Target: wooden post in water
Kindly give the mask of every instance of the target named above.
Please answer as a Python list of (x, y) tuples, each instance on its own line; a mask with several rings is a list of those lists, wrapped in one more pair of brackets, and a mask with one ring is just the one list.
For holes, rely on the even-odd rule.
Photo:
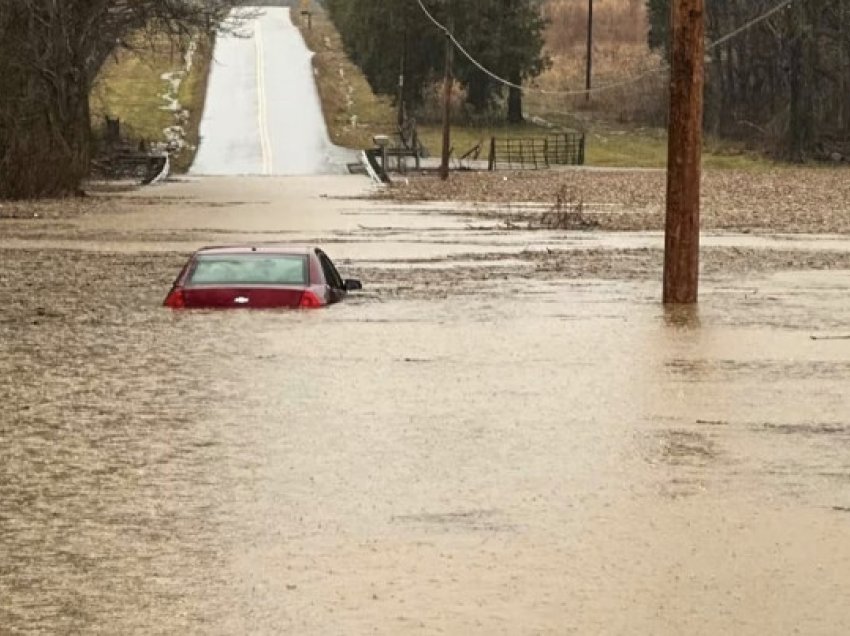
[(663, 302), (688, 304), (697, 303), (699, 276), (699, 221), (704, 69), (704, 0), (673, 0), (671, 17), (672, 35), (666, 217)]

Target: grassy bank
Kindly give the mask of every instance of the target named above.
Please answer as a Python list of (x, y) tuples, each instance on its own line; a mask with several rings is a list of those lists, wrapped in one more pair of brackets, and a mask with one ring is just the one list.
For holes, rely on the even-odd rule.
[[(166, 144), (170, 138), (165, 129), (176, 126), (181, 128), (182, 147), (171, 155), (174, 172), (185, 172), (193, 162), (199, 139), (199, 131), (211, 58), (212, 43), (205, 37), (197, 37), (195, 50), (191, 57), (191, 68), (187, 72), (186, 56), (165, 39), (142, 45), (136, 50), (122, 50), (107, 62), (96, 80), (91, 99), (92, 123), (96, 136), (103, 137), (106, 117), (121, 119), (121, 138), (136, 146), (143, 140), (146, 144)], [(176, 93), (171, 83), (162, 76), (172, 72), (174, 78), (181, 80)], [(170, 101), (165, 99), (165, 95), (177, 100), (180, 108), (176, 111), (168, 109)]]
[[(599, 122), (588, 127), (586, 142), (586, 165), (604, 167), (625, 167), (662, 168), (666, 166), (667, 156), (667, 140), (666, 131), (660, 129), (629, 127), (612, 127)], [(548, 130), (538, 125), (528, 123), (512, 126), (474, 127), (458, 125), (452, 127), (451, 143), (454, 158), (460, 156), (478, 144), (482, 143), (481, 158), (486, 158), (490, 137), (529, 137), (543, 135)], [(760, 155), (746, 152), (742, 147), (708, 138), (704, 145), (703, 164), (706, 168), (729, 169), (764, 169), (774, 164)], [(439, 154), (442, 142), (442, 128), (437, 125), (422, 125), (419, 129), (422, 141), (434, 156)]]
[[(662, 168), (666, 166), (668, 147), (666, 131), (661, 129), (643, 128), (616, 128), (597, 124), (588, 132), (587, 145), (587, 165), (606, 167), (633, 167)], [(704, 141), (703, 154), (703, 167), (715, 169), (765, 169), (775, 164), (763, 156), (747, 151), (740, 145), (709, 138)]]
[(395, 130), (396, 114), (388, 98), (376, 96), (359, 68), (351, 62), (345, 52), (340, 35), (323, 9), (313, 2), (311, 27), (296, 9), (291, 12), (293, 20), (300, 30), (308, 47), (315, 53), (313, 63), (318, 90), (331, 141), (338, 145), (351, 148), (366, 148), (372, 145), (372, 137), (376, 134), (384, 134)]

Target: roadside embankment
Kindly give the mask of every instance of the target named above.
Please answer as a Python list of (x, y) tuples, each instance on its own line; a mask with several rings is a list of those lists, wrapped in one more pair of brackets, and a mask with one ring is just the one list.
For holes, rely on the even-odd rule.
[(335, 144), (350, 148), (362, 149), (373, 145), (372, 138), (375, 134), (386, 134), (394, 129), (396, 120), (389, 98), (376, 97), (362, 72), (349, 58), (345, 52), (340, 35), (325, 11), (314, 1), (310, 23), (296, 11), (291, 12), (293, 21), (300, 30), (309, 49), (314, 52), (313, 64), (317, 87), (330, 137)]
[(165, 37), (159, 37), (150, 42), (139, 39), (132, 50), (120, 50), (105, 64), (96, 81), (91, 98), (92, 125), (98, 138), (105, 137), (105, 121), (107, 117), (120, 120), (121, 140), (133, 146), (143, 142), (149, 146), (158, 146), (170, 152), (173, 170), (179, 173), (186, 172), (193, 161), (199, 142), (199, 126), (203, 111), (213, 43), (209, 37), (199, 34), (178, 44)]

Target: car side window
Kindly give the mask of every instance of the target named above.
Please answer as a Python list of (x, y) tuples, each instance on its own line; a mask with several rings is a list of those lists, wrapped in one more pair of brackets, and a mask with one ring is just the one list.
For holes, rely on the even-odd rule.
[(323, 252), (318, 252), (318, 254), (326, 280), (332, 288), (340, 290), (344, 288), (344, 283), (340, 275), (331, 261)]

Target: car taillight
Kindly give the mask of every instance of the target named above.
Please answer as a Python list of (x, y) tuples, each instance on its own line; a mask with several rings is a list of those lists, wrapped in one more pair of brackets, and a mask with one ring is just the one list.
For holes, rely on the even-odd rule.
[(180, 288), (173, 288), (164, 301), (164, 306), (174, 309), (180, 309), (185, 308), (185, 299), (183, 290)]
[(300, 308), (318, 308), (322, 306), (321, 302), (314, 292), (307, 290), (302, 293), (301, 299), (299, 305)]

